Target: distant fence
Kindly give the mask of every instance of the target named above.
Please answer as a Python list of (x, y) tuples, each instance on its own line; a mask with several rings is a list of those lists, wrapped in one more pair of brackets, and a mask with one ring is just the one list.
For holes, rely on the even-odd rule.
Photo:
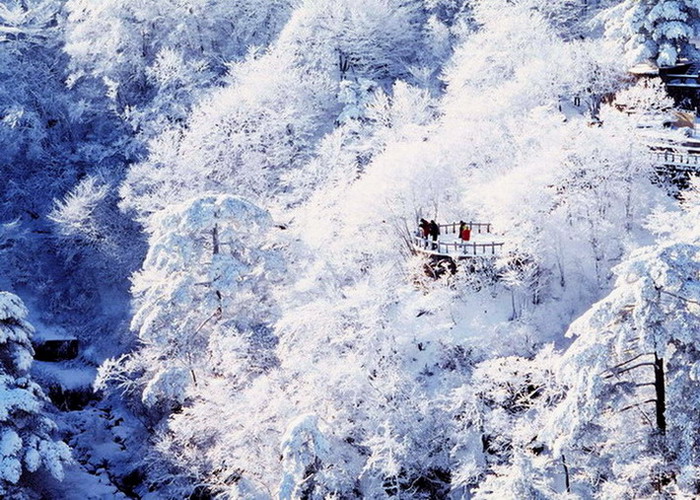
[(678, 167), (684, 167), (690, 170), (697, 170), (700, 166), (700, 155), (696, 154), (684, 153), (668, 151), (652, 151), (651, 154), (653, 160), (664, 165), (670, 165)]
[[(471, 231), (478, 233), (491, 233), (491, 223), (482, 223), (468, 222), (464, 224), (466, 224)], [(460, 229), (460, 222), (453, 222), (455, 223), (443, 224), (439, 224), (441, 234), (457, 234)]]

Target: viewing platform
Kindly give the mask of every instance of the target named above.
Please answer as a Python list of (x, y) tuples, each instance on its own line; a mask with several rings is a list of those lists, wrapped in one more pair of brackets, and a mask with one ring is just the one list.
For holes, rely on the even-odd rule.
[(460, 237), (460, 222), (445, 224), (439, 224), (439, 236), (435, 242), (431, 236), (424, 237), (421, 228), (417, 230), (412, 243), (414, 250), (419, 253), (435, 257), (442, 257), (454, 259), (477, 258), (488, 258), (500, 255), (505, 243), (493, 241), (491, 233), (492, 223), (465, 222), (465, 224), (470, 230), (470, 237), (468, 242)]

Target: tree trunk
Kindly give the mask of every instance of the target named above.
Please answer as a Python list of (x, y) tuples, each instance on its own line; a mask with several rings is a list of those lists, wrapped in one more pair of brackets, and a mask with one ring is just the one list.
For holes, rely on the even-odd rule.
[(654, 371), (655, 379), (654, 383), (656, 394), (656, 401), (655, 405), (656, 409), (656, 420), (658, 428), (661, 434), (665, 434), (666, 428), (665, 409), (666, 411), (665, 391), (664, 370), (663, 359), (658, 357), (655, 352)]
[(212, 250), (213, 255), (217, 255), (220, 251), (220, 247), (218, 233), (218, 224), (215, 224), (213, 229), (212, 232), (212, 238), (213, 252)]

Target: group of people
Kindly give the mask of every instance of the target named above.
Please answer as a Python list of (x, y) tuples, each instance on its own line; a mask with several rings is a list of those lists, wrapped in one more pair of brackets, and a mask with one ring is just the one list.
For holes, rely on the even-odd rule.
[[(428, 238), (432, 239), (432, 243), (431, 247), (433, 250), (437, 249), (437, 243), (440, 233), (440, 226), (433, 220), (428, 221), (422, 217), (419, 223), (420, 233), (425, 242), (425, 247), (428, 247)], [(471, 237), (471, 225), (463, 221), (460, 221), (459, 228), (459, 238), (464, 241), (469, 241)]]
[(440, 234), (440, 228), (438, 224), (433, 220), (429, 222), (421, 217), (419, 224), (420, 231), (423, 239), (424, 239), (424, 248), (427, 248), (428, 244), (428, 237), (432, 238), (433, 243), (431, 245), (431, 250), (436, 250), (438, 247), (437, 241)]
[(440, 228), (438, 224), (433, 220), (429, 222), (421, 217), (420, 221), (419, 226), (422, 232), (423, 239), (428, 239), (428, 237), (431, 237), (433, 241), (437, 241), (440, 234)]

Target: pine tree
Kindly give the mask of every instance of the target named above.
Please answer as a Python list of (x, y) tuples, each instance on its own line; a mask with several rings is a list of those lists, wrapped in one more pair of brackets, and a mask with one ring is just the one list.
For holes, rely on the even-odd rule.
[(567, 335), (578, 337), (561, 361), (560, 380), (569, 387), (566, 397), (554, 411), (548, 430), (555, 456), (565, 455), (572, 471), (572, 487), (575, 491), (593, 493), (601, 480), (606, 481), (601, 493), (608, 497), (646, 496), (656, 492), (696, 495), (700, 492), (696, 483), (689, 480), (700, 465), (694, 450), (699, 445), (700, 425), (696, 410), (700, 400), (696, 391), (700, 351), (697, 346), (700, 339), (700, 248), (696, 244), (673, 241), (638, 250), (629, 260), (617, 267), (617, 284), (612, 293), (572, 324)]
[(65, 443), (53, 439), (51, 435), (56, 428), (52, 420), (42, 413), (47, 399), (38, 385), (32, 381), (29, 371), (33, 354), (31, 343), (32, 327), (26, 320), (28, 312), (21, 300), (15, 295), (5, 292), (0, 292), (0, 392), (0, 494), (4, 497), (23, 498), (26, 494), (30, 475), (44, 469), (57, 480), (62, 480), (64, 473), (63, 467), (71, 461), (70, 450)]
[(629, 65), (652, 60), (662, 66), (672, 66), (682, 58), (697, 58), (698, 52), (692, 41), (700, 30), (700, 10), (696, 1), (690, 0), (626, 0), (602, 13), (607, 36), (615, 41), (621, 40)]

